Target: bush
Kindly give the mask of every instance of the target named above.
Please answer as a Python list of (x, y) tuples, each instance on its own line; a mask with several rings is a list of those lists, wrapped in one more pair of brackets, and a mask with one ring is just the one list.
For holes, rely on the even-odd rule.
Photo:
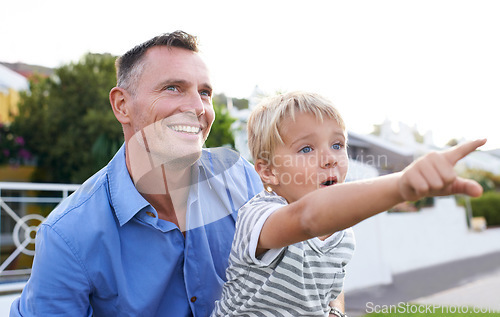
[(463, 172), (462, 172), (460, 176), (466, 178), (476, 180), (483, 188), (484, 192), (491, 191), (500, 188), (500, 175), (495, 175), (492, 173), (487, 171), (476, 169), (469, 169)]
[(484, 193), (480, 198), (472, 198), (471, 201), (472, 213), (474, 217), (481, 217), (481, 216), (485, 218), (488, 226), (495, 226), (500, 225), (500, 192), (491, 191)]
[(0, 123), (0, 164), (9, 164), (13, 165), (28, 164), (31, 162), (32, 155), (30, 151), (25, 147), (25, 141), (23, 137), (15, 135), (11, 130), (9, 125), (4, 124)]

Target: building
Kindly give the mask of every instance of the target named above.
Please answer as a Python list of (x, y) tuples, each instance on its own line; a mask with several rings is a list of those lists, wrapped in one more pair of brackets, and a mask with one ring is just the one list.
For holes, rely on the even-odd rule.
[(8, 123), (12, 122), (14, 116), (18, 114), (19, 92), (29, 90), (29, 83), (27, 79), (23, 76), (16, 72), (1, 64), (0, 65), (0, 123)]

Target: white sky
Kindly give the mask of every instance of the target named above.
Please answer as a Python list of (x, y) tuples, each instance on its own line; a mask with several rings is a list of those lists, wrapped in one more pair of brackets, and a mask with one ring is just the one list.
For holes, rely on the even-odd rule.
[(489, 141), (485, 149), (500, 148), (499, 122), (500, 82), (500, 0), (396, 0), (390, 1), (280, 0), (224, 1), (180, 0), (176, 1), (126, 0), (119, 1), (7, 0), (0, 5), (0, 61), (27, 63), (55, 67), (77, 60), (87, 52), (121, 54), (132, 47), (158, 34), (181, 29), (198, 36), (211, 68), (216, 92), (239, 98), (248, 98), (256, 84), (269, 93), (299, 89), (315, 91), (329, 97), (341, 111), (350, 129), (360, 133), (369, 133), (374, 125), (387, 119), (417, 126), (420, 132), (433, 131), (435, 144), (442, 146), (451, 138), (468, 139), (487, 137)]

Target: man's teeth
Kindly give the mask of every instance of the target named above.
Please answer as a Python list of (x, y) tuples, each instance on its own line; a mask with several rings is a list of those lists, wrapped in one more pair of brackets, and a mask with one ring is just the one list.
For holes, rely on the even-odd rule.
[(197, 134), (202, 130), (198, 127), (190, 126), (177, 125), (175, 126), (169, 126), (169, 128), (177, 132), (189, 133), (193, 134)]

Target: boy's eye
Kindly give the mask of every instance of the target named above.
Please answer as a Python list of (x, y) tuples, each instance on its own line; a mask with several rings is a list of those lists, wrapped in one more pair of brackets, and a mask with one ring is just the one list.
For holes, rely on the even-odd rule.
[(312, 151), (312, 148), (310, 146), (306, 146), (299, 150), (300, 153), (308, 153)]
[(342, 149), (343, 145), (342, 143), (336, 143), (332, 145), (332, 148), (336, 150), (338, 150)]

